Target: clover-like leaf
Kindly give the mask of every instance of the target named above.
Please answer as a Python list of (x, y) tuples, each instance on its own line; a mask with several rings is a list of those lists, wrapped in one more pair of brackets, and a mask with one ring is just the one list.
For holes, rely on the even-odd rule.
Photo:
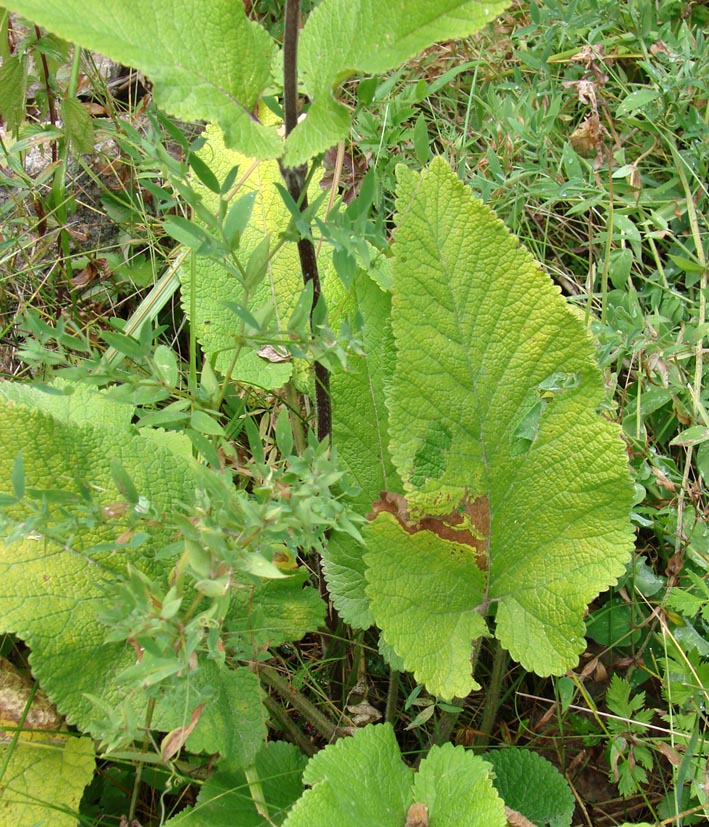
[(260, 158), (275, 158), (283, 146), (275, 130), (262, 125), (252, 114), (255, 103), (270, 81), (270, 69), (275, 47), (265, 29), (247, 18), (243, 3), (226, 0), (160, 0), (147, 6), (140, 0), (123, 0), (109, 5), (101, 0), (8, 0), (5, 6), (70, 41), (142, 71), (153, 81), (156, 102), (173, 115), (184, 120), (211, 120), (220, 122), (227, 143)]
[(509, 2), (497, 0), (482, 3), (477, 0), (396, 0), (384, 3), (373, 0), (324, 0), (311, 14), (306, 23), (299, 46), (299, 58), (304, 86), (312, 102), (307, 115), (287, 139), (284, 163), (288, 166), (297, 166), (345, 138), (350, 128), (351, 113), (333, 97), (334, 88), (349, 76), (358, 73), (378, 74), (394, 68), (437, 41), (464, 37), (475, 32), (504, 10)]
[[(438, 538), (472, 546), (469, 566), (478, 570), (464, 611), (485, 614), (496, 604), (496, 637), (524, 667), (543, 675), (558, 674), (573, 665), (584, 645), (583, 614), (588, 603), (622, 574), (634, 540), (628, 518), (633, 494), (618, 428), (597, 412), (605, 393), (590, 337), (547, 276), (489, 209), (474, 199), (441, 159), (420, 175), (400, 168), (393, 269), (392, 317), (397, 362), (387, 390), (391, 455), (407, 496), (404, 500), (388, 497), (396, 520), (378, 518), (370, 529), (367, 580), (372, 609), (385, 638), (416, 674), (426, 673), (445, 697), (473, 684), (468, 665), (458, 655), (456, 668), (442, 684), (442, 668), (430, 672), (440, 643), (450, 631), (450, 596), (460, 606), (460, 559), (452, 554), (445, 565)], [(376, 536), (383, 526), (393, 555), (381, 554)], [(437, 570), (435, 591), (431, 592), (424, 573), (433, 565)], [(427, 627), (428, 643), (412, 631)], [(389, 610), (394, 597), (403, 611)], [(426, 564), (425, 549), (430, 547), (431, 564)]]

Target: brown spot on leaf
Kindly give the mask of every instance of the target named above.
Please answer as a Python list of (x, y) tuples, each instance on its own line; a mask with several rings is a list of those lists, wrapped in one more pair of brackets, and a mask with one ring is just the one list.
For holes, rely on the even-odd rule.
[(456, 508), (448, 514), (440, 516), (411, 517), (406, 497), (398, 493), (383, 491), (379, 500), (373, 503), (373, 512), (367, 516), (371, 521), (380, 513), (389, 513), (394, 516), (405, 531), (411, 535), (421, 531), (429, 531), (443, 540), (472, 548), (477, 554), (477, 566), (484, 570), (488, 567), (487, 553), (490, 528), (490, 514), (488, 497), (482, 496), (471, 499), (465, 496)]

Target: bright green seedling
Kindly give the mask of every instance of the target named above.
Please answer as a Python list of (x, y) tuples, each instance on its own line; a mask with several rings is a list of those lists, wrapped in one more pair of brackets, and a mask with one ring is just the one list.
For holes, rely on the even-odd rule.
[[(597, 413), (604, 393), (591, 339), (548, 278), (490, 210), (474, 199), (441, 159), (419, 176), (400, 167), (391, 297), (391, 321), (395, 358), (390, 380), (374, 376), (387, 327), (365, 330), (365, 349), (371, 349), (373, 360), (333, 379), (335, 443), (369, 499), (370, 520), (363, 559), (348, 542), (329, 546), (326, 567), (334, 602), (351, 624), (365, 626), (373, 618), (387, 641), (421, 683), (443, 697), (464, 696), (477, 686), (469, 668), (473, 640), (494, 631), (488, 617), (495, 615), (494, 635), (518, 662), (541, 675), (560, 674), (573, 665), (585, 646), (583, 616), (587, 604), (621, 575), (633, 547), (629, 520), (632, 492), (619, 430)], [(370, 284), (366, 302), (387, 303), (377, 287)], [(346, 406), (359, 393), (364, 401), (358, 418)], [(385, 457), (385, 440), (397, 475)]]

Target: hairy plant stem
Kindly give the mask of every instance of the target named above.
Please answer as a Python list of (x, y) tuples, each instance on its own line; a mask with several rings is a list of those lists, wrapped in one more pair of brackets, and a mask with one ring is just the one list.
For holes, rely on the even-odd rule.
[[(136, 768), (127, 822), (132, 823), (134, 820), (137, 807), (138, 797), (141, 781), (144, 762), (140, 761), (137, 765)], [(156, 698), (150, 698), (147, 705), (145, 723), (145, 733), (142, 752), (147, 752), (150, 738), (150, 728), (155, 707), (156, 702)]]
[(496, 718), (503, 681), (507, 665), (508, 653), (496, 639), (492, 670), (485, 701), (480, 729), (481, 734), (476, 740), (476, 747), (484, 748), (488, 745), (493, 726)]
[(389, 680), (386, 702), (384, 720), (393, 726), (398, 716), (399, 675), (398, 670), (390, 669)]
[(269, 713), (271, 719), (290, 741), (296, 745), (306, 756), (311, 757), (315, 754), (317, 750), (307, 737), (291, 719), (282, 705), (271, 696), (265, 693), (264, 698), (264, 703)]
[[(284, 74), (284, 117), (286, 138), (294, 130), (298, 120), (297, 57), (298, 38), (300, 19), (300, 0), (286, 0), (283, 48)], [(330, 439), (331, 431), (331, 413), (329, 371), (321, 362), (314, 362), (317, 433), (319, 440)], [(313, 327), (313, 314), (321, 295), (321, 287), (314, 244), (311, 238), (300, 238), (297, 244), (302, 276), (304, 284), (312, 283), (313, 295), (310, 317), (311, 331), (315, 335)], [(301, 166), (288, 168), (281, 165), (281, 172), (289, 193), (302, 213), (308, 209), (307, 189), (305, 184), (307, 176), (307, 164)]]
[(257, 664), (258, 674), (264, 682), (297, 710), (329, 743), (336, 740), (341, 733), (335, 725), (309, 701), (290, 685), (275, 669), (264, 664)]

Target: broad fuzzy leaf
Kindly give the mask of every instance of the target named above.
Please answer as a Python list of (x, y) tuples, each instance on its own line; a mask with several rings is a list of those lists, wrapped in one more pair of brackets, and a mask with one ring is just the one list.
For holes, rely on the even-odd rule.
[(401, 827), (405, 820), (412, 778), (410, 771), (401, 759), (393, 730), (389, 725), (368, 726), (324, 749), (311, 758), (306, 767), (302, 781), (310, 787), (296, 803), (286, 821), (284, 827), (329, 827), (333, 824), (352, 825), (376, 824), (380, 827)]
[(9, 0), (4, 5), (66, 39), (142, 71), (153, 81), (156, 102), (173, 115), (184, 120), (212, 120), (220, 123), (228, 143), (258, 157), (275, 158), (283, 145), (275, 131), (260, 124), (251, 114), (257, 100), (270, 81), (270, 68), (275, 46), (264, 29), (247, 19), (243, 3), (230, 0), (158, 0), (147, 5), (139, 0), (121, 0), (110, 4), (102, 0)]
[[(274, 129), (259, 122), (251, 112), (270, 82), (275, 45), (264, 29), (246, 17), (243, 4), (229, 0), (158, 0), (147, 7), (138, 0), (124, 0), (108, 5), (102, 0), (10, 0), (4, 5), (66, 39), (144, 72), (154, 83), (156, 103), (180, 119), (217, 121), (223, 130), (226, 144), (256, 158), (271, 159), (283, 154), (284, 144)], [(390, 70), (436, 41), (467, 36), (482, 27), (509, 4), (500, 0), (397, 0), (383, 5), (372, 0), (325, 0), (310, 15), (303, 32), (299, 50), (304, 85), (313, 103), (306, 118), (293, 132), (285, 146), (285, 165), (295, 166), (334, 145), (348, 134), (351, 118), (347, 109), (333, 98), (334, 87), (355, 72), (378, 73)]]
[(90, 425), (100, 428), (124, 430), (130, 429), (133, 412), (131, 406), (116, 401), (102, 391), (97, 392), (89, 386), (73, 384), (57, 379), (52, 385), (44, 388), (13, 382), (3, 382), (0, 386), (0, 397), (9, 402), (13, 401), (27, 407), (36, 408), (69, 425)]
[[(206, 354), (215, 357), (217, 370), (224, 372), (229, 368), (237, 347), (235, 333), (239, 330), (240, 320), (226, 303), (247, 304), (247, 310), (258, 317), (267, 312), (271, 314), (272, 323), (284, 331), (303, 288), (297, 246), (287, 242), (270, 260), (265, 278), (246, 300), (243, 289), (234, 277), (215, 261), (200, 256), (180, 270), (183, 309), (195, 328), (197, 336)], [(283, 182), (277, 162), (258, 161), (226, 148), (218, 129), (210, 125), (205, 134), (207, 142), (198, 155), (221, 181), (234, 166), (238, 166), (243, 182), (234, 196), (238, 199), (249, 193), (255, 194), (251, 218), (241, 237), (238, 253), (239, 260), (245, 268), (251, 253), (270, 234), (272, 247), (289, 225), (291, 216), (274, 184)], [(258, 353), (260, 347), (242, 346), (233, 374), (234, 379), (267, 388), (280, 387), (288, 381), (292, 372), (291, 362), (271, 362)], [(326, 281), (333, 268), (326, 248), (319, 260), (322, 281)], [(205, 204), (215, 209), (219, 199), (204, 188), (202, 192)], [(319, 174), (313, 182), (311, 196), (316, 199), (319, 194)]]
[[(258, 677), (249, 668), (224, 669), (210, 662), (203, 664), (195, 678), (185, 676), (171, 695), (169, 704), (158, 704), (152, 726), (158, 730), (168, 730), (177, 725), (182, 726), (188, 724), (195, 705), (194, 695), (201, 690), (211, 689), (213, 694), (201, 712), (199, 723), (186, 740), (186, 747), (190, 752), (226, 755), (233, 768), (249, 765), (263, 744), (266, 736), (266, 712), (261, 703), (261, 692)], [(176, 723), (176, 712), (180, 719)]]
[(261, 651), (288, 641), (299, 640), (309, 631), (314, 630), (323, 625), (326, 607), (315, 588), (304, 588), (307, 577), (303, 569), (299, 569), (287, 578), (281, 579), (264, 580), (249, 589), (241, 589), (234, 595), (230, 613), (225, 622), (225, 626), (229, 634), (241, 636), (243, 640), (248, 641), (254, 652)]
[(0, 68), (0, 114), (5, 122), (7, 133), (14, 133), (21, 123), (24, 115), (28, 60), (26, 55), (15, 54), (5, 57)]
[(303, 775), (304, 784), (311, 786), (295, 804), (283, 827), (329, 827), (334, 824), (350, 827), (367, 824), (379, 827), (399, 827), (413, 820), (413, 813), (426, 814), (432, 826), (437, 824), (452, 827), (503, 827), (506, 823), (503, 803), (493, 788), (489, 764), (462, 748), (449, 744), (442, 748), (434, 746), (421, 764), (418, 774), (414, 776), (402, 760), (393, 730), (389, 724), (366, 727), (328, 747), (310, 759)]
[(378, 74), (394, 68), (437, 41), (468, 36), (478, 30), (506, 8), (508, 1), (493, 0), (483, 3), (478, 0), (395, 0), (383, 3), (376, 0), (324, 0), (311, 14), (306, 23), (299, 46), (299, 59), (303, 83), (312, 103), (306, 117), (287, 139), (284, 161), (287, 166), (296, 166), (342, 140), (348, 133), (351, 120), (350, 112), (332, 96), (335, 86), (357, 72)]
[[(126, 529), (119, 519), (109, 519), (77, 532), (69, 543), (31, 533), (13, 544), (0, 544), (0, 632), (14, 632), (30, 645), (33, 672), (56, 706), (73, 724), (101, 736), (97, 713), (87, 693), (110, 705), (118, 705), (126, 695), (118, 675), (135, 662), (135, 652), (126, 644), (104, 643), (108, 629), (96, 619), (106, 607), (106, 589), (124, 572), (127, 562), (158, 581), (165, 580), (176, 560), (169, 558), (156, 561), (151, 553), (174, 539), (172, 529), (147, 526), (148, 540), (138, 548), (98, 549), (97, 544), (109, 544)], [(100, 504), (126, 503), (116, 486), (120, 483), (131, 498), (145, 497), (159, 514), (168, 514), (189, 505), (199, 484), (198, 470), (177, 451), (163, 447), (148, 428), (138, 434), (130, 425), (130, 406), (117, 406), (109, 399), (79, 386), (73, 394), (51, 395), (25, 385), (0, 383), (0, 397), (11, 397), (0, 405), (0, 477), (15, 488), (49, 490), (80, 499), (89, 489)], [(207, 698), (185, 743), (192, 752), (217, 752), (229, 758), (232, 767), (249, 764), (265, 738), (266, 713), (262, 704), (258, 678), (247, 668), (231, 669), (206, 660), (196, 672), (185, 675), (166, 700), (158, 701), (153, 719), (155, 727), (167, 731), (188, 726), (198, 704)], [(321, 623), (325, 606), (314, 588), (303, 588), (304, 574), (300, 573), (273, 583), (253, 578), (255, 591), (244, 602), (235, 597), (225, 627), (254, 652), (273, 643), (298, 638)], [(28, 508), (22, 503), (6, 508), (9, 518), (18, 522), (28, 517)], [(88, 411), (107, 427), (92, 427), (84, 421)], [(16, 456), (21, 453), (22, 480), (18, 478)]]
[(449, 698), (465, 696), (477, 686), (470, 673), (470, 654), (473, 641), (487, 632), (485, 620), (474, 608), (483, 602), (486, 574), (477, 566), (473, 547), (443, 539), (426, 530), (408, 534), (390, 513), (380, 514), (365, 533), (367, 552), (365, 556), (372, 611), (387, 643), (403, 658), (405, 667), (433, 693)]
[(21, 740), (12, 748), (9, 743), (0, 744), (0, 765), (5, 761), (7, 751), (13, 749), (0, 784), (0, 827), (33, 827), (44, 824), (50, 824), (54, 827), (76, 827), (79, 805), (85, 788), (91, 780), (95, 767), (93, 742), (90, 738), (53, 735), (41, 740)]
[[(574, 664), (584, 645), (583, 614), (588, 603), (621, 576), (634, 540), (628, 517), (633, 496), (619, 429), (597, 413), (604, 392), (590, 337), (559, 295), (559, 291), (491, 211), (473, 197), (440, 159), (420, 176), (400, 168), (394, 253), (392, 323), (396, 348), (396, 365), (387, 396), (391, 454), (408, 498), (391, 509), (399, 523), (395, 550), (409, 543), (418, 560), (426, 544), (416, 536), (432, 532), (455, 543), (455, 537), (477, 549), (473, 565), (486, 572), (487, 582), (481, 594), (477, 586), (470, 593), (468, 611), (486, 612), (492, 601), (496, 604), (496, 636), (522, 666), (541, 675), (559, 674)], [(433, 543), (431, 555), (438, 569), (436, 591), (419, 615), (419, 624), (428, 623), (431, 648), (424, 656), (422, 640), (411, 633), (416, 606), (423, 606), (424, 588), (402, 551), (394, 552), (399, 565), (374, 549), (368, 559), (368, 593), (385, 637), (415, 672), (434, 656), (448, 629), (447, 620), (435, 631), (439, 612), (449, 618), (447, 593), (458, 595), (460, 562), (452, 555), (446, 568)], [(471, 678), (467, 669), (451, 675), (444, 687), (436, 681), (437, 691), (448, 696)], [(408, 603), (412, 611), (395, 617), (386, 607), (398, 588), (398, 599)]]
[[(111, 703), (117, 703), (121, 694), (115, 676), (136, 660), (128, 646), (104, 643), (106, 629), (95, 619), (105, 602), (104, 587), (123, 571), (129, 560), (140, 567), (150, 566), (143, 549), (122, 554), (92, 550), (93, 545), (112, 542), (124, 529), (118, 520), (107, 520), (66, 544), (32, 534), (15, 543), (0, 545), (0, 607), (1, 631), (18, 634), (32, 649), (31, 661), (34, 674), (61, 712), (83, 729), (91, 729), (94, 709), (83, 693), (91, 693)], [(107, 505), (122, 501), (111, 472), (111, 459), (118, 461), (138, 490), (160, 513), (192, 499), (194, 483), (187, 462), (128, 429), (79, 426), (26, 407), (36, 403), (36, 394), (25, 386), (1, 385), (0, 397), (5, 389), (17, 400), (23, 387), (28, 391), (26, 406), (13, 401), (0, 403), (0, 479), (10, 480), (16, 455), (22, 453), (26, 489), (55, 490), (81, 498), (81, 490), (90, 487), (98, 501)], [(170, 536), (157, 529), (151, 537), (151, 544), (165, 544)], [(8, 512), (18, 521), (27, 517), (26, 509), (18, 505)]]
[(494, 788), (489, 764), (471, 752), (448, 743), (440, 747), (434, 747), (422, 762), (413, 785), (413, 801), (426, 803), (431, 826), (438, 824), (448, 827), (506, 827), (507, 823), (503, 802)]

